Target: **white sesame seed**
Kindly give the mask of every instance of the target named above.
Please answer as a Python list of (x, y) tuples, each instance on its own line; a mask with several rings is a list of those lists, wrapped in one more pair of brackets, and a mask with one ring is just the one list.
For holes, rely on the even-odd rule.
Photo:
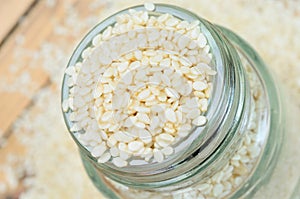
[(170, 15), (166, 13), (167, 14), (160, 15), (157, 19), (157, 21), (161, 23), (168, 19), (170, 16)]
[(159, 118), (156, 116), (155, 116), (151, 118), (150, 129), (154, 129), (158, 127), (160, 122)]
[(139, 128), (143, 128), (141, 129), (145, 128), (145, 124), (141, 122), (138, 122), (134, 123), (134, 127), (135, 126)]
[(200, 32), (201, 32), (199, 27), (197, 27), (193, 28), (190, 32), (189, 31), (191, 39), (194, 39), (192, 40), (197, 39), (198, 35), (199, 37)]
[(69, 102), (66, 98), (65, 100), (63, 100), (62, 104), (62, 108), (64, 112), (67, 112), (69, 108)]
[(86, 59), (91, 53), (92, 48), (90, 47), (86, 48), (82, 53), (82, 58)]
[(179, 49), (184, 49), (188, 44), (190, 40), (190, 39), (185, 36), (181, 36), (178, 40), (177, 42)]
[(243, 181), (244, 180), (240, 177), (237, 177), (234, 179), (234, 183), (236, 187), (240, 185)]
[[(133, 108), (135, 109), (133, 110), (135, 110), (141, 113), (149, 113), (150, 112), (150, 108), (146, 107), (138, 106)], [(151, 96), (145, 99), (146, 103), (150, 97), (151, 99)]]
[(66, 68), (65, 73), (70, 76), (72, 76), (76, 74), (76, 71), (74, 66), (70, 66)]
[(112, 27), (110, 26), (107, 28), (106, 28), (102, 34), (102, 39), (104, 40), (108, 40), (111, 35), (112, 31)]
[(203, 112), (207, 111), (208, 105), (208, 100), (205, 98), (201, 99), (200, 99), (198, 103), (199, 103), (200, 106), (199, 106), (202, 112)]
[(147, 89), (146, 89), (142, 91), (138, 94), (137, 98), (140, 100), (144, 100), (151, 94), (149, 90)]
[(192, 119), (194, 119), (200, 115), (200, 110), (198, 109), (193, 109), (187, 113), (186, 117)]
[(232, 160), (240, 160), (241, 158), (239, 154), (234, 155), (231, 159)]
[(116, 65), (119, 72), (122, 73), (123, 72), (128, 68), (129, 64), (128, 62), (123, 62), (115, 64)]
[(111, 147), (109, 151), (112, 157), (116, 157), (119, 156), (119, 149), (115, 147), (112, 148)]
[(115, 166), (120, 167), (124, 167), (128, 165), (128, 162), (127, 161), (122, 159), (123, 158), (117, 157), (115, 157), (115, 159), (114, 157), (112, 161)]
[(176, 116), (176, 115), (173, 109), (169, 108), (167, 110), (166, 108), (165, 115), (166, 119), (171, 122), (174, 122), (175, 123), (177, 119)]
[(105, 122), (111, 120), (113, 116), (113, 112), (109, 111), (110, 112), (106, 112), (102, 115), (101, 120)]
[(196, 27), (200, 24), (200, 21), (198, 20), (191, 22), (187, 28), (189, 30), (194, 29)]
[(197, 184), (197, 189), (201, 192), (205, 190), (209, 189), (210, 185), (206, 183), (198, 185)]
[(98, 163), (104, 163), (108, 161), (111, 157), (111, 154), (108, 152), (105, 153), (101, 156), (98, 158)]
[(167, 133), (174, 134), (176, 131), (177, 130), (172, 127), (163, 127), (163, 130)]
[(109, 93), (113, 91), (112, 87), (108, 84), (104, 84), (103, 87), (103, 93), (105, 94)]
[(91, 155), (94, 157), (99, 157), (105, 152), (107, 148), (105, 144), (103, 143), (101, 143), (101, 144), (93, 148), (92, 152), (91, 150)]
[(148, 164), (148, 162), (144, 160), (132, 160), (128, 163), (131, 165), (135, 165), (135, 166), (139, 165), (143, 165)]
[(116, 145), (117, 143), (117, 141), (114, 134), (112, 135), (110, 135), (107, 140), (107, 145), (110, 147), (112, 147)]
[[(191, 65), (190, 61), (185, 58), (180, 58), (179, 61), (182, 65), (186, 67), (190, 67)], [(183, 71), (183, 73), (184, 73), (184, 72)]]
[(134, 138), (135, 137), (131, 136), (127, 133), (121, 132), (123, 131), (119, 131), (115, 133), (114, 136), (117, 141), (122, 142), (129, 142), (133, 140)]
[(81, 129), (77, 123), (75, 123), (75, 125), (74, 123), (70, 129), (71, 132), (75, 132), (80, 130)]
[(253, 146), (249, 146), (248, 149), (249, 152), (251, 156), (251, 158), (255, 158), (259, 156), (261, 150), (259, 146), (257, 145), (251, 145)]
[(210, 46), (208, 45), (206, 45), (203, 49), (205, 53), (209, 53), (210, 49)]
[(206, 124), (207, 120), (205, 116), (199, 116), (193, 120), (192, 123), (196, 126), (202, 126)]
[(137, 115), (136, 115), (139, 121), (140, 121), (146, 124), (150, 124), (150, 119), (148, 115), (144, 113), (137, 113)]
[(200, 48), (204, 48), (206, 46), (207, 42), (206, 38), (203, 33), (200, 33), (198, 36), (197, 42)]
[(213, 70), (209, 69), (211, 70), (206, 70), (207, 75), (212, 75), (212, 76), (217, 74), (217, 72)]
[(131, 156), (131, 154), (125, 151), (121, 150), (119, 152), (120, 159), (121, 158), (124, 160), (128, 160)]
[[(101, 138), (104, 140), (107, 140), (108, 138), (107, 134), (103, 131), (100, 131)], [(104, 127), (103, 129), (105, 129)], [(100, 128), (100, 125), (99, 126)]]
[(157, 95), (158, 100), (161, 102), (165, 102), (167, 100), (167, 96), (163, 93), (160, 93), (158, 97)]
[(144, 6), (146, 10), (150, 11), (154, 11), (155, 9), (155, 5), (154, 4), (150, 2), (146, 2), (145, 4), (144, 2)]
[(164, 156), (162, 152), (161, 151), (161, 150), (154, 149), (153, 153), (154, 157), (155, 160), (160, 163), (161, 162), (164, 160)]
[(165, 23), (166, 25), (171, 27), (176, 26), (179, 22), (179, 20), (175, 18), (169, 18)]
[(215, 185), (214, 186), (213, 191), (213, 195), (216, 197), (220, 196), (222, 193), (224, 188), (222, 184), (217, 184)]
[(102, 35), (100, 34), (99, 34), (95, 36), (92, 41), (93, 46), (98, 46), (100, 44)]
[(161, 150), (164, 155), (168, 156), (172, 154), (173, 154), (174, 150), (172, 147), (166, 147)]
[(132, 83), (132, 77), (133, 79), (132, 73), (128, 72), (124, 77), (123, 75), (122, 82), (124, 82), (124, 84), (129, 85)]
[(160, 134), (157, 138), (167, 142), (168, 143), (172, 143), (175, 139), (172, 135), (165, 133), (161, 133), (163, 134)]
[(171, 63), (170, 59), (168, 58), (161, 60), (160, 65), (164, 67), (170, 67)]
[(120, 151), (127, 151), (127, 144), (126, 144), (122, 142), (120, 142), (119, 144), (118, 142), (118, 147)]
[(133, 152), (134, 152), (138, 151), (144, 147), (144, 146), (143, 142), (137, 141), (131, 141), (133, 142), (129, 142), (128, 147), (129, 150)]
[(197, 81), (193, 83), (193, 88), (198, 91), (202, 91), (207, 88), (208, 85), (204, 82), (200, 81)]
[(218, 172), (214, 175), (211, 177), (211, 179), (213, 182), (220, 183), (223, 178), (224, 174), (223, 170), (219, 172)]
[(180, 97), (180, 96), (176, 90), (175, 89), (169, 88), (168, 87), (164, 89), (167, 96), (173, 98), (179, 99)]
[(161, 77), (161, 81), (167, 86), (171, 86), (171, 82), (169, 77), (165, 74), (162, 74)]

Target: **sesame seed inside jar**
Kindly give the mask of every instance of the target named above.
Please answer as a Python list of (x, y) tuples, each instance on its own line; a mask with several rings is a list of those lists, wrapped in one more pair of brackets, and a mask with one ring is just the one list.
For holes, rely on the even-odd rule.
[[(69, 91), (69, 98), (63, 101), (62, 108), (64, 112), (71, 112), (69, 120), (73, 122), (70, 131), (77, 135), (78, 140), (91, 154), (99, 164), (107, 165), (117, 170), (152, 167), (170, 162), (188, 149), (194, 139), (200, 138), (210, 122), (210, 110), (217, 108), (212, 106), (211, 101), (218, 93), (214, 93), (215, 79), (221, 71), (216, 70), (215, 61), (215, 55), (210, 45), (210, 40), (203, 31), (199, 20), (187, 21), (178, 18), (168, 13), (151, 14), (159, 9), (153, 4), (146, 3), (143, 10), (130, 9), (126, 14), (122, 13), (115, 16), (117, 23), (109, 26), (92, 39), (92, 45), (82, 52), (81, 61), (74, 66), (69, 67), (65, 72), (73, 81), (68, 81)], [(171, 193), (175, 197), (182, 198), (186, 197), (197, 198), (222, 198), (233, 192), (240, 187), (253, 168), (261, 152), (261, 145), (257, 143), (256, 131), (257, 129), (256, 112), (253, 110), (248, 128), (244, 135), (240, 145), (235, 144), (236, 151), (221, 169), (215, 171), (206, 179), (178, 194)], [(251, 106), (254, 110), (259, 97), (251, 92), (251, 98), (255, 98)], [(139, 192), (130, 188), (125, 188), (135, 194), (150, 193), (146, 191)], [(251, 88), (255, 83), (251, 80), (250, 84)], [(248, 69), (249, 76), (254, 74)], [(201, 133), (192, 134), (197, 131)]]
[[(92, 93), (93, 100), (86, 101), (74, 100), (74, 113), (78, 114), (80, 106), (94, 111), (98, 117), (89, 114), (75, 119), (75, 124), (71, 130), (76, 131), (82, 129), (84, 134), (86, 129), (90, 128), (91, 121), (96, 119), (99, 126), (92, 131), (96, 135), (98, 127), (104, 136), (100, 145), (84, 140), (84, 144), (91, 152), (92, 156), (99, 158), (100, 163), (111, 162), (118, 167), (129, 166), (123, 161), (142, 160), (149, 162), (161, 162), (174, 154), (176, 144), (180, 143), (183, 131), (187, 136), (194, 126), (204, 126), (207, 119), (204, 115), (203, 100), (209, 100), (206, 95), (194, 95), (195, 92), (205, 92), (213, 82), (207, 81), (212, 79), (208, 73), (201, 72), (200, 68), (196, 74), (193, 68), (202, 63), (197, 52), (201, 52), (201, 56), (209, 56), (208, 52), (204, 49), (207, 44), (204, 36), (195, 22), (182, 21), (169, 14), (163, 14), (157, 17), (149, 17), (148, 11), (152, 11), (156, 8), (152, 3), (145, 3), (145, 11), (130, 10), (129, 14), (121, 14), (116, 16), (118, 23), (107, 28), (93, 39), (92, 46), (83, 51), (80, 71), (75, 71), (73, 67), (69, 67), (65, 72), (71, 77), (75, 75), (78, 77), (77, 81), (71, 84), (77, 95), (76, 99), (80, 99)], [(129, 154), (132, 159), (120, 161), (121, 157), (114, 147), (123, 144), (123, 149), (117, 149)], [(150, 148), (154, 159), (148, 158), (141, 153), (146, 147)], [(187, 58), (190, 54), (195, 56), (194, 60), (200, 60), (195, 64)], [(94, 84), (82, 84), (87, 82), (87, 78), (96, 80)], [(206, 64), (206, 69), (213, 70), (213, 66), (208, 65), (204, 59), (202, 64)], [(69, 106), (64, 101), (62, 110), (67, 111)], [(185, 48), (192, 43), (196, 43), (192, 50)], [(167, 37), (159, 37), (162, 30)], [(140, 38), (145, 38), (144, 43), (137, 42)], [(96, 58), (95, 53), (105, 55)], [(80, 126), (85, 118), (86, 126)], [(170, 46), (161, 45), (169, 41)], [(122, 36), (128, 32), (130, 37)], [(92, 103), (100, 101), (105, 103)], [(92, 72), (80, 72), (82, 71), (94, 71)], [(185, 127), (188, 123), (190, 128)]]

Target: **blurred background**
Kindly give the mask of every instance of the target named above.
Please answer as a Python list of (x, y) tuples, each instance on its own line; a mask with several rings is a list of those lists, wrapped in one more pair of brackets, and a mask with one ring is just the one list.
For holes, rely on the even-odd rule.
[[(64, 124), (60, 107), (60, 91), (64, 69), (73, 50), (86, 33), (97, 23), (119, 10), (137, 4), (143, 4), (145, 1), (97, 0), (0, 0), (0, 199), (38, 199), (47, 198), (51, 199), (96, 198), (101, 198), (101, 194), (94, 187), (83, 170), (77, 149), (71, 138)], [(300, 108), (300, 1), (296, 0), (189, 0), (162, 0), (162, 2), (173, 4), (184, 7), (213, 22), (229, 28), (247, 40), (258, 51), (272, 71), (284, 91), (284, 95), (288, 97), (289, 104), (293, 106), (293, 113), (299, 120)], [(299, 124), (293, 128), (299, 130)]]

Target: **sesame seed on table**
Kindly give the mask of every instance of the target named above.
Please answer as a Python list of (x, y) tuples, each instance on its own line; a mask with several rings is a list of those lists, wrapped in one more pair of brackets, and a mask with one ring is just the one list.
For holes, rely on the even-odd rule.
[[(74, 48), (85, 34), (98, 22), (115, 12), (126, 7), (143, 2), (139, 1), (106, 1), (90, 0), (86, 1), (72, 0), (53, 0), (37, 1), (33, 0), (9, 1), (0, 0), (0, 22), (1, 26), (0, 37), (0, 178), (0, 197), (25, 198), (37, 198), (41, 195), (45, 198), (99, 198), (100, 194), (87, 177), (81, 164), (77, 149), (66, 129), (61, 116), (60, 103), (60, 89), (63, 73), (68, 60)], [(207, 0), (194, 2), (193, 0), (181, 1), (162, 1), (164, 2), (179, 5), (191, 10), (213, 22), (226, 26), (235, 31), (252, 44), (261, 55), (282, 84), (289, 99), (289, 103), (295, 106), (290, 114), (295, 115), (295, 120), (300, 113), (300, 65), (300, 49), (298, 36), (300, 32), (300, 5), (295, 1), (261, 1), (241, 2), (237, 0), (230, 0), (230, 3), (214, 2)], [(163, 155), (173, 154), (172, 148), (165, 148), (165, 151), (154, 153), (159, 161)], [(111, 153), (104, 153), (98, 161), (106, 162)], [(218, 185), (214, 187), (213, 193), (217, 195), (224, 187)], [(202, 83), (195, 83), (195, 89), (204, 89)], [(195, 122), (203, 123), (202, 118), (196, 118)], [(93, 153), (102, 153), (101, 147)], [(168, 90), (170, 95), (177, 95), (172, 91)], [(168, 23), (178, 23), (173, 20)], [(285, 50), (278, 53), (278, 49)], [(118, 162), (121, 166), (125, 162)], [(296, 168), (291, 167), (289, 172)]]

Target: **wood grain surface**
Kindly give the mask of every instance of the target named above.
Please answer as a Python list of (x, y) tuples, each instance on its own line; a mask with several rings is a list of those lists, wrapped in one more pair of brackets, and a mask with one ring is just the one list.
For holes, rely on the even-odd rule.
[[(35, 51), (40, 48), (41, 44), (46, 40), (55, 40), (54, 36), (51, 34), (56, 23), (64, 17), (65, 11), (62, 6), (64, 1), (60, 0), (54, 6), (50, 6), (44, 1), (39, 1), (31, 7), (28, 7), (32, 1), (26, 0), (18, 1), (15, 0), (11, 1), (4, 1), (10, 3), (4, 3), (0, 6), (0, 24), (7, 24), (5, 26), (6, 32), (9, 32), (9, 27), (14, 26), (15, 22), (22, 17), (22, 22), (18, 24), (14, 31), (10, 33), (10, 35), (4, 38), (2, 36), (2, 45), (0, 48), (0, 81), (5, 81), (8, 85), (18, 81), (19, 75), (25, 72), (29, 74), (34, 85), (25, 92), (19, 92), (0, 90), (0, 137), (2, 137), (9, 129), (12, 124), (24, 109), (25, 107), (29, 105), (32, 98), (38, 89), (47, 84), (48, 78), (42, 67), (34, 67), (30, 66), (30, 59), (22, 58), (20, 70), (15, 73), (11, 73), (11, 68), (18, 58), (14, 52), (16, 44), (16, 40), (20, 37), (24, 38), (22, 45), (24, 49)], [(26, 8), (31, 10), (25, 17), (20, 14), (26, 12)], [(1, 17), (3, 14), (10, 17)], [(9, 23), (4, 19), (9, 18)], [(70, 2), (76, 2), (73, 0), (67, 0)], [(12, 9), (15, 4), (16, 8)], [(5, 31), (1, 28), (1, 32)]]
[(0, 0), (0, 22), (1, 26), (0, 31), (0, 43), (6, 36), (9, 37), (9, 35), (8, 35), (14, 26), (18, 23), (21, 18), (35, 1), (36, 0), (8, 0), (10, 1), (4, 0)]
[[(37, 61), (32, 67), (32, 56), (19, 56), (18, 50), (23, 49), (23, 54), (39, 51), (45, 42), (54, 43), (62, 42), (62, 38), (58, 38), (54, 33), (56, 26), (66, 19), (67, 12), (65, 4), (72, 5), (84, 16), (88, 14), (86, 7), (86, 1), (70, 0), (57, 0), (53, 6), (50, 1), (36, 0), (14, 0), (8, 1), (0, 0), (0, 69), (0, 105), (0, 166), (9, 164), (14, 170), (18, 170), (20, 166), (20, 162), (13, 162), (10, 157), (26, 157), (27, 153), (26, 146), (16, 136), (11, 127), (26, 108), (30, 106), (35, 96), (41, 88), (48, 86), (52, 87), (53, 85), (49, 78), (48, 73), (38, 64), (44, 64)], [(0, 199), (15, 198), (19, 198), (19, 194), (25, 189), (19, 181), (18, 186), (13, 189), (8, 189), (4, 195), (0, 195)], [(29, 75), (33, 86), (22, 89), (22, 85), (19, 80), (24, 73)], [(7, 179), (7, 171), (0, 170), (0, 183), (10, 184), (10, 179)], [(17, 62), (19, 65), (17, 71), (12, 71)], [(10, 90), (10, 86), (14, 84), (20, 86)], [(30, 133), (25, 128), (23, 133)], [(74, 42), (74, 38), (70, 37), (69, 40)], [(7, 84), (7, 88), (3, 87), (3, 83)], [(21, 176), (20, 181), (24, 178)], [(64, 42), (68, 42), (63, 38)]]

